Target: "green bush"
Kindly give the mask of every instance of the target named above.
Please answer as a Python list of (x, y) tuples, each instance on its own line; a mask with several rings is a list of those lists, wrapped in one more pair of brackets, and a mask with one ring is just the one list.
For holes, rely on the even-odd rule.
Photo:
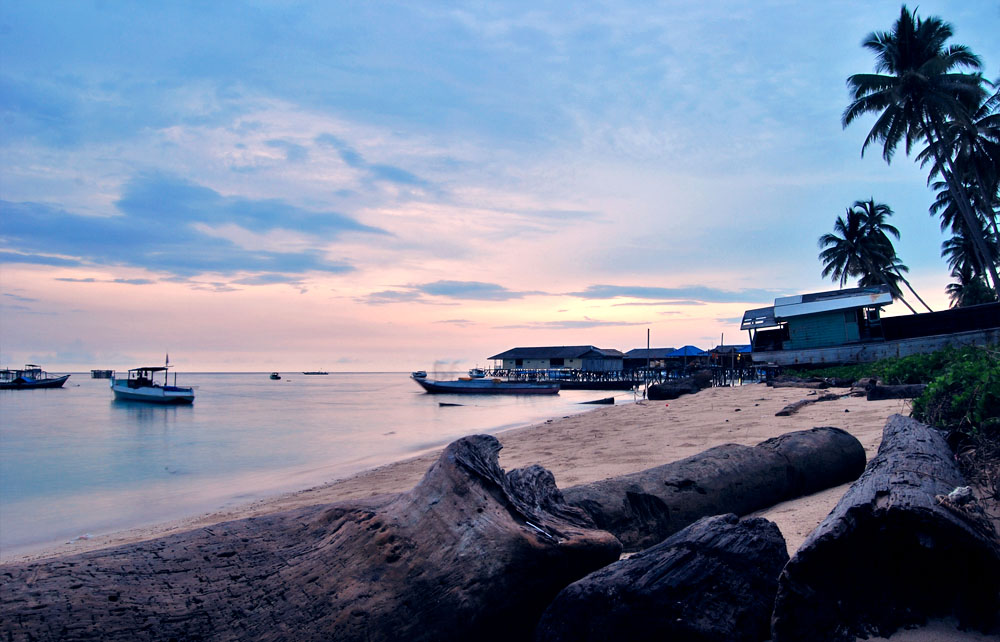
[(919, 420), (943, 429), (972, 433), (980, 432), (991, 433), (1000, 428), (1000, 353), (996, 347), (984, 348), (970, 346), (957, 351), (944, 367), (942, 372), (931, 381), (922, 395), (913, 402), (912, 415)]

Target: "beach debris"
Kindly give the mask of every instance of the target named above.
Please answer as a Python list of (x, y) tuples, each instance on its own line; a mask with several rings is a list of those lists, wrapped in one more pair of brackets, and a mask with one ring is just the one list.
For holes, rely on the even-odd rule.
[(795, 413), (802, 408), (817, 402), (826, 401), (833, 401), (841, 399), (848, 395), (825, 393), (814, 398), (804, 399), (787, 405), (775, 414), (775, 416), (789, 416)]
[(832, 427), (819, 427), (808, 430), (791, 432), (752, 446), (729, 444), (715, 447), (681, 460), (635, 473), (563, 489), (566, 501), (585, 510), (598, 526), (613, 533), (628, 551), (640, 550), (651, 546), (705, 516), (728, 513), (745, 514), (797, 497), (854, 480), (865, 469), (865, 453), (862, 444), (846, 431)]
[(608, 640), (723, 640), (737, 642), (755, 642), (769, 638), (770, 616), (779, 573), (788, 559), (785, 541), (776, 525), (764, 518), (749, 518), (741, 521), (734, 513), (703, 518), (658, 544), (594, 572), (561, 591), (542, 617), (535, 634), (535, 640), (550, 642), (598, 642)]
[(713, 376), (709, 370), (703, 370), (697, 372), (692, 376), (673, 381), (653, 384), (647, 388), (647, 399), (656, 401), (675, 399), (683, 395), (696, 393), (712, 386)]
[(884, 385), (879, 385), (873, 380), (866, 388), (866, 397), (868, 401), (895, 399), (907, 399), (919, 397), (923, 392), (927, 384)]
[(459, 407), (464, 405), (465, 404), (453, 403), (443, 402), (439, 402), (439, 407)]
[(74, 556), (4, 566), (4, 588), (0, 602), (0, 639), (134, 640), (138, 639), (223, 640), (468, 640), (528, 639), (545, 607), (564, 586), (618, 559), (622, 547), (611, 534), (596, 529), (586, 513), (565, 503), (550, 472), (537, 465), (505, 473), (498, 464), (499, 440), (489, 435), (473, 435), (450, 444), (415, 488), (405, 493), (304, 508), (218, 524), (213, 527)]
[(788, 388), (825, 389), (831, 387), (831, 383), (828, 380), (816, 377), (804, 379), (790, 376), (778, 376), (766, 382), (767, 387), (782, 388)]
[(887, 420), (878, 452), (833, 510), (809, 536), (782, 571), (772, 621), (773, 642), (792, 640), (851, 640), (876, 636), (887, 637), (900, 628), (920, 625), (929, 618), (956, 617), (960, 627), (996, 632), (1000, 624), (1000, 546), (991, 527), (975, 511), (953, 510), (950, 501), (939, 501), (966, 485), (942, 433), (911, 418), (896, 414)]

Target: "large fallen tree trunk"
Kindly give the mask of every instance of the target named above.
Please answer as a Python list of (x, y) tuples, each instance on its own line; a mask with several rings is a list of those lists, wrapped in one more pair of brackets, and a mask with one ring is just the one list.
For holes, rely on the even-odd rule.
[(889, 399), (908, 399), (915, 398), (921, 395), (926, 387), (926, 384), (884, 385), (875, 385), (874, 383), (866, 388), (867, 392), (866, 396), (868, 401), (884, 400)]
[(703, 518), (655, 546), (591, 574), (565, 588), (547, 609), (535, 632), (535, 642), (575, 642), (689, 640), (728, 642), (756, 642), (768, 638), (770, 617), (779, 574), (788, 557), (785, 541), (776, 525), (762, 518), (750, 518), (740, 522), (735, 514)]
[(940, 432), (909, 418), (893, 414), (886, 423), (879, 452), (826, 519), (809, 536), (781, 574), (772, 624), (774, 642), (798, 640), (849, 641), (874, 635), (887, 637), (899, 627), (922, 623), (928, 617), (956, 615), (961, 625), (985, 629), (996, 626), (1000, 605), (1000, 550), (993, 530), (972, 511), (952, 505), (946, 495), (965, 483)]
[(712, 375), (710, 371), (702, 370), (689, 377), (673, 381), (669, 381), (650, 385), (647, 390), (647, 398), (651, 400), (673, 400), (683, 395), (696, 393), (712, 385)]
[(619, 558), (620, 544), (608, 533), (595, 530), (587, 515), (563, 503), (551, 473), (537, 465), (505, 474), (498, 464), (499, 441), (480, 434), (451, 443), (417, 487), (409, 492), (365, 501), (337, 503), (233, 522), (148, 542), (31, 564), (5, 566), (0, 614), (0, 636), (5, 640), (169, 640), (511, 640), (529, 637), (544, 609), (562, 587)]
[(657, 543), (702, 517), (727, 513), (746, 514), (786, 500), (854, 480), (865, 469), (864, 447), (852, 435), (838, 428), (821, 427), (786, 434), (763, 442), (753, 447), (731, 444), (715, 447), (688, 458), (644, 471), (569, 488), (562, 491), (566, 501), (584, 509), (598, 526), (613, 533), (628, 551), (640, 550)]

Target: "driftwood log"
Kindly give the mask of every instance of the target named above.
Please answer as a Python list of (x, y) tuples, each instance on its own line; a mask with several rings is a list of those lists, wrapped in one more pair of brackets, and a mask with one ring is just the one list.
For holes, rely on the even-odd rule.
[(567, 584), (618, 559), (621, 545), (608, 533), (595, 530), (587, 515), (563, 503), (551, 473), (537, 465), (505, 474), (498, 464), (499, 441), (480, 434), (451, 443), (413, 491), (369, 500), (313, 507), (264, 517), (235, 521), (148, 542), (25, 565), (4, 565), (0, 606), (0, 638), (7, 640), (509, 640), (529, 637), (546, 605)]
[(647, 398), (651, 400), (672, 400), (686, 394), (693, 394), (712, 386), (712, 375), (710, 371), (702, 370), (689, 377), (677, 380), (654, 384), (650, 385), (647, 390)]
[(884, 385), (877, 385), (873, 383), (866, 388), (868, 401), (884, 400), (889, 399), (908, 399), (915, 398), (921, 395), (926, 387), (926, 384)]
[(756, 642), (767, 639), (778, 575), (788, 559), (785, 542), (777, 526), (762, 518), (751, 518), (741, 521), (734, 514), (703, 518), (655, 546), (591, 574), (564, 589), (545, 612), (535, 633), (535, 642), (576, 642), (686, 640), (729, 642)]
[(832, 401), (841, 399), (845, 395), (831, 394), (825, 394), (801, 400), (787, 405), (775, 414), (775, 416), (790, 416), (802, 408), (817, 402), (826, 401)]
[(806, 379), (788, 376), (780, 376), (774, 378), (767, 382), (766, 386), (777, 388), (794, 388), (817, 389), (826, 389), (831, 387), (831, 383), (825, 379), (815, 377)]
[(688, 458), (640, 472), (567, 488), (563, 492), (566, 501), (585, 510), (599, 527), (613, 533), (630, 552), (652, 546), (704, 516), (732, 513), (743, 515), (795, 497), (808, 494), (856, 479), (865, 467), (865, 450), (855, 437), (838, 428), (820, 427), (791, 433), (764, 441), (754, 447), (732, 444), (715, 447)]
[(947, 445), (939, 432), (910, 418), (895, 414), (887, 420), (878, 454), (825, 520), (809, 536), (781, 573), (772, 624), (774, 642), (797, 640), (846, 641), (874, 635), (887, 637), (900, 627), (921, 624), (927, 617), (956, 616), (962, 626), (987, 630), (996, 626), (1000, 605), (1000, 552), (995, 535), (972, 511), (953, 506), (946, 497), (952, 490), (965, 485)]

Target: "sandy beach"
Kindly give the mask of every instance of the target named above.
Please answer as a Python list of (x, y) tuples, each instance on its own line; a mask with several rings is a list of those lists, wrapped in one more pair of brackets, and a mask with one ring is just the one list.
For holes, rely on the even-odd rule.
[[(499, 463), (507, 470), (538, 463), (552, 471), (560, 488), (646, 469), (693, 455), (711, 447), (726, 443), (752, 445), (784, 433), (819, 426), (835, 426), (848, 431), (860, 440), (869, 456), (877, 449), (886, 418), (893, 413), (909, 413), (909, 402), (897, 400), (870, 402), (861, 397), (848, 397), (809, 405), (790, 417), (775, 417), (775, 413), (788, 404), (817, 394), (809, 390), (793, 388), (769, 388), (762, 383), (730, 388), (714, 388), (667, 402), (643, 401), (593, 409), (580, 405), (580, 413), (553, 419), (537, 425), (505, 431), (497, 435), (503, 446)], [(182, 520), (80, 539), (36, 553), (3, 561), (22, 561), (97, 549), (207, 526), (215, 523), (304, 506), (402, 491), (414, 487), (441, 451), (437, 450), (413, 458), (390, 464), (320, 486)], [(781, 504), (759, 513), (779, 525), (791, 554), (837, 502), (847, 487), (839, 487)], [(830, 392), (848, 393), (846, 389), (834, 389)]]
[[(507, 470), (536, 463), (552, 471), (560, 488), (632, 472), (674, 461), (724, 443), (752, 445), (787, 432), (829, 425), (849, 431), (862, 443), (869, 458), (877, 450), (886, 418), (893, 413), (909, 414), (909, 401), (893, 400), (869, 402), (863, 397), (846, 396), (847, 389), (833, 389), (828, 392), (845, 394), (841, 399), (810, 404), (790, 417), (775, 417), (775, 413), (790, 403), (818, 394), (806, 389), (772, 388), (758, 384), (732, 388), (714, 388), (667, 402), (646, 401), (602, 407), (550, 420), (534, 426), (508, 430), (497, 435), (503, 446), (499, 463)], [(437, 450), (309, 489), (187, 519), (78, 540), (42, 552), (5, 561), (23, 561), (98, 549), (208, 526), (215, 523), (299, 507), (403, 491), (414, 486), (441, 452)], [(761, 510), (758, 514), (777, 523), (792, 555), (809, 533), (821, 522), (847, 489), (847, 484)], [(943, 639), (975, 641), (991, 639), (978, 633), (957, 631), (953, 622), (942, 620), (916, 630), (898, 632), (890, 638), (897, 642), (925, 642)]]

